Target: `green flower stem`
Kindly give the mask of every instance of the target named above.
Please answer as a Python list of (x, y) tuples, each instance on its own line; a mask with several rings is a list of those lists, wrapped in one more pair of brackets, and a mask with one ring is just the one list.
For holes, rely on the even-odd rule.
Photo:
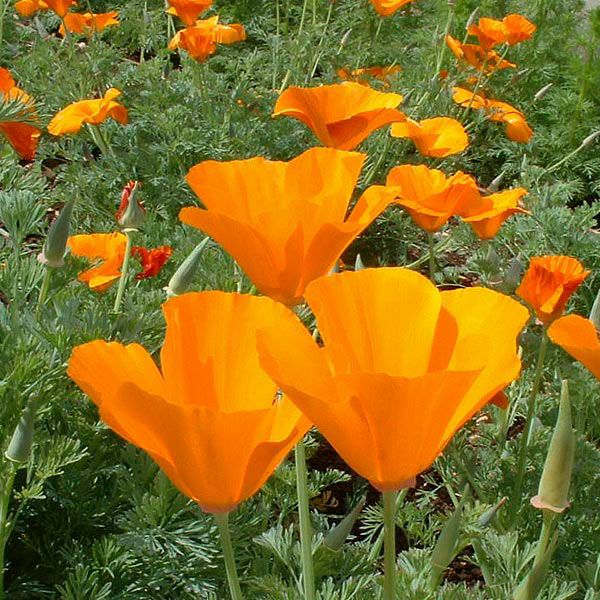
[(49, 289), (52, 269), (48, 267), (45, 267), (45, 271), (41, 287), (39, 293), (37, 304), (37, 312), (39, 313), (42, 307), (45, 303)]
[(395, 525), (396, 491), (382, 492), (384, 513), (384, 592), (383, 596), (384, 600), (395, 600), (396, 564), (395, 531)]
[(121, 305), (125, 289), (127, 278), (132, 246), (133, 230), (129, 230), (125, 229), (124, 233), (126, 237), (126, 245), (124, 259), (121, 276), (119, 280), (119, 285), (113, 309), (113, 312), (118, 313), (120, 312)]
[(545, 330), (540, 345), (536, 364), (533, 385), (528, 399), (526, 419), (521, 437), (521, 443), (518, 456), (517, 467), (510, 508), (509, 517), (509, 529), (513, 525), (521, 499), (527, 458), (527, 454), (535, 411), (536, 401), (543, 373), (543, 366), (548, 344), (548, 338)]
[[(413, 269), (423, 264), (429, 260), (430, 256), (429, 252), (424, 254), (418, 259), (404, 266), (404, 268)], [(447, 248), (450, 244), (452, 240), (450, 234), (444, 241), (438, 244), (435, 248), (435, 253), (438, 253), (443, 250)]]
[(214, 514), (215, 520), (218, 526), (225, 564), (229, 588), (232, 600), (243, 600), (243, 598), (238, 577), (229, 528), (229, 513), (224, 513), (220, 514)]
[(6, 470), (3, 476), (4, 481), (0, 482), (0, 600), (5, 600), (4, 583), (4, 571), (5, 567), (4, 563), (5, 551), (6, 545), (10, 534), (12, 530), (12, 526), (8, 521), (8, 514), (10, 499), (17, 467), (15, 464), (8, 460), (4, 462)]
[(542, 561), (550, 543), (554, 522), (556, 520), (557, 514), (549, 510), (543, 510), (543, 522), (537, 547), (533, 567), (534, 570)]
[(448, 3), (448, 14), (443, 38), (438, 55), (436, 66), (435, 76), (438, 77), (442, 66), (447, 46), (446, 39), (450, 32), (453, 20), (454, 19), (455, 3), (453, 0), (449, 0)]
[(428, 256), (429, 260), (429, 273), (431, 281), (435, 284), (436, 261), (435, 257), (436, 251), (435, 242), (433, 234), (434, 233), (428, 232), (429, 252)]
[(299, 37), (303, 31), (305, 20), (307, 9), (308, 4), (308, 0), (304, 0), (301, 18), (297, 35)]
[(5, 0), (0, 0), (0, 48), (4, 47), (3, 46), (4, 21), (7, 9), (9, 3)]
[(297, 492), (301, 546), (304, 593), (303, 600), (316, 600), (314, 569), (312, 550), (312, 541), (313, 535), (310, 517), (307, 475), (306, 458), (304, 442), (302, 440), (295, 446), (295, 459)]

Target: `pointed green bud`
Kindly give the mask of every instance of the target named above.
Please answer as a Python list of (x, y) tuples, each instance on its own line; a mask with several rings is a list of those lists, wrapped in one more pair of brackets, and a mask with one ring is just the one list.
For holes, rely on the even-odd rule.
[(69, 200), (63, 207), (59, 214), (50, 227), (48, 233), (42, 252), (38, 256), (38, 261), (50, 268), (61, 268), (64, 264), (64, 259), (67, 249), (67, 241), (69, 236), (70, 222), (72, 212), (74, 205), (74, 200)]
[(507, 501), (507, 497), (503, 497), (497, 503), (482, 514), (478, 521), (478, 525), (482, 528), (485, 528), (491, 525), (500, 509)]
[(476, 7), (472, 12), (468, 18), (465, 28), (467, 29), (472, 25), (473, 25), (478, 15), (479, 11), (479, 7)]
[(583, 148), (587, 147), (594, 143), (600, 136), (600, 130), (599, 130), (587, 136), (582, 142), (581, 145), (582, 149)]
[(502, 285), (503, 291), (507, 293), (513, 293), (519, 285), (521, 280), (523, 269), (523, 265), (521, 261), (521, 254), (510, 261), (509, 265), (504, 274)]
[(137, 229), (141, 226), (145, 219), (145, 210), (141, 203), (137, 200), (137, 194), (139, 187), (139, 182), (130, 180), (123, 190), (119, 207), (116, 216), (118, 224), (124, 229)]
[(171, 278), (168, 285), (165, 289), (169, 297), (181, 295), (186, 292), (190, 286), (195, 275), (203, 252), (211, 238), (207, 237), (201, 241), (180, 265)]
[(5, 453), (6, 458), (11, 461), (17, 463), (28, 463), (33, 443), (34, 428), (37, 406), (35, 401), (31, 400), (24, 409)]
[(323, 542), (326, 547), (336, 552), (341, 549), (355, 524), (366, 502), (366, 498), (363, 498), (355, 505), (348, 515), (347, 515), (334, 527), (326, 534)]
[(500, 174), (495, 177), (489, 185), (488, 187), (488, 191), (491, 192), (497, 192), (500, 188), (501, 184), (504, 179), (506, 171), (504, 170), (500, 172)]
[(542, 87), (534, 96), (534, 102), (541, 100), (553, 86), (555, 84), (551, 82)]
[(589, 319), (594, 325), (597, 330), (600, 331), (600, 289), (599, 289), (591, 310), (589, 317)]
[(568, 380), (563, 380), (562, 385), (559, 411), (557, 420), (550, 444), (538, 490), (538, 495), (531, 499), (531, 504), (536, 508), (549, 510), (558, 513), (563, 512), (570, 504), (568, 500), (571, 477), (574, 459), (575, 445), (575, 438), (572, 423), (568, 386)]
[(359, 271), (364, 269), (366, 268), (364, 264), (360, 255), (361, 254), (357, 254), (356, 256), (354, 268), (355, 271)]

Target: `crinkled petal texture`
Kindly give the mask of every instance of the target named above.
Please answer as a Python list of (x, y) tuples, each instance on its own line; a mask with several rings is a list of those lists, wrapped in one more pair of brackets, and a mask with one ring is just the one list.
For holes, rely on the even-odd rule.
[(475, 413), (518, 376), (520, 369), (516, 339), (528, 318), (527, 310), (511, 298), (487, 289), (475, 288), (441, 293), (422, 275), (403, 268), (380, 268), (320, 278), (307, 287), (306, 298), (317, 318), (324, 345), (320, 348), (294, 316), (289, 315), (282, 324), (259, 331), (258, 345), (262, 366), (332, 444), (348, 464), (380, 490), (397, 489), (430, 466), (458, 429)]
[(215, 291), (186, 294), (167, 302), (163, 307), (167, 325), (167, 334), (161, 353), (161, 373), (146, 350), (135, 344), (125, 346), (98, 340), (76, 347), (69, 362), (68, 374), (99, 407), (101, 419), (125, 439), (148, 452), (181, 491), (196, 501), (207, 512), (228, 512), (241, 502), (257, 492), (288, 452), (306, 432), (310, 423), (288, 398), (277, 398), (277, 387), (259, 365), (256, 343), (257, 329), (274, 326), (289, 317), (287, 309), (270, 299)]
[(532, 307), (540, 321), (547, 325), (562, 314), (570, 297), (589, 274), (580, 261), (575, 258), (567, 256), (544, 256), (531, 258), (529, 267), (515, 293)]
[(530, 39), (536, 31), (536, 25), (531, 22), (526, 18), (518, 14), (511, 14), (504, 17), (503, 21), (508, 30), (508, 34), (507, 41), (509, 45), (514, 45), (523, 41)]
[(74, 256), (87, 258), (91, 260), (101, 260), (100, 264), (79, 274), (77, 279), (87, 284), (94, 291), (101, 292), (106, 290), (121, 277), (121, 268), (124, 260), (126, 244), (126, 236), (119, 232), (92, 234), (82, 234), (68, 237), (68, 247)]
[(600, 380), (600, 336), (593, 322), (579, 315), (569, 315), (559, 318), (551, 324), (548, 330), (548, 335), (553, 342), (558, 345), (587, 368), (596, 378)]
[(389, 16), (393, 14), (401, 8), (414, 0), (371, 0), (371, 3), (375, 9), (378, 14), (382, 16)]
[(195, 22), (199, 15), (212, 6), (214, 0), (168, 0), (170, 6), (174, 9), (174, 13), (184, 22), (186, 26), (192, 26)]
[(417, 225), (427, 231), (432, 232), (439, 230), (451, 216), (458, 214), (464, 211), (469, 204), (479, 201), (480, 197), (476, 183), (471, 176), (459, 172), (448, 178), (442, 171), (424, 166), (402, 165), (392, 169), (388, 175), (386, 184), (391, 190), (395, 190), (395, 201), (406, 209)]
[(76, 102), (68, 106), (55, 115), (48, 126), (48, 131), (53, 135), (57, 136), (78, 133), (84, 123), (88, 123), (94, 125), (98, 125), (108, 118), (111, 118), (122, 124), (127, 124), (128, 120), (128, 110), (114, 99), (122, 94), (117, 88), (110, 88), (103, 98), (91, 100), (84, 100)]
[(400, 94), (379, 92), (356, 82), (340, 83), (311, 88), (290, 87), (284, 91), (278, 99), (272, 116), (288, 116), (298, 119), (307, 125), (324, 145), (342, 150), (352, 150), (368, 137), (372, 132), (391, 123), (405, 120), (406, 116), (395, 108), (403, 101)]
[(77, 4), (76, 0), (44, 0), (48, 7), (49, 8), (56, 13), (59, 17), (63, 18), (67, 13), (72, 5)]
[(419, 122), (409, 119), (404, 122), (392, 124), (390, 132), (393, 137), (411, 139), (422, 156), (439, 157), (446, 157), (461, 152), (468, 147), (468, 138), (465, 130), (461, 123), (453, 118), (443, 117), (437, 117)]
[(368, 188), (346, 219), (348, 205), (365, 158), (363, 154), (314, 147), (289, 162), (269, 161), (261, 157), (229, 162), (206, 161), (192, 168), (185, 179), (206, 208), (185, 207), (179, 215), (182, 221), (200, 229), (218, 241), (239, 264), (260, 291), (285, 304), (292, 305), (301, 301), (306, 285), (312, 280), (329, 272), (348, 245), (382, 212), (392, 199), (389, 191), (379, 185)]

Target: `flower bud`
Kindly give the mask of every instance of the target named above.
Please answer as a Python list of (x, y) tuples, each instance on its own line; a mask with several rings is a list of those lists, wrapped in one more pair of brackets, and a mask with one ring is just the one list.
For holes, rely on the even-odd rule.
[(6, 458), (15, 463), (28, 463), (33, 442), (35, 417), (37, 408), (35, 400), (31, 400), (24, 409), (5, 453)]
[(587, 147), (594, 143), (597, 138), (600, 137), (600, 130), (599, 130), (587, 136), (582, 142), (581, 145), (582, 149), (583, 148)]
[(599, 289), (591, 310), (589, 317), (589, 319), (595, 326), (596, 330), (600, 331), (600, 289)]
[(359, 271), (365, 269), (365, 266), (359, 253), (356, 256), (354, 268), (355, 271)]
[(127, 229), (136, 229), (141, 226), (145, 218), (145, 210), (141, 203), (136, 198), (139, 186), (139, 182), (132, 180), (126, 184), (123, 190), (119, 207), (116, 214), (117, 221), (122, 228)]
[(67, 241), (69, 236), (70, 220), (74, 204), (74, 200), (69, 200), (63, 207), (59, 214), (50, 227), (48, 233), (42, 252), (38, 256), (38, 260), (43, 264), (51, 268), (58, 268), (64, 266), (64, 257), (67, 250)]
[(479, 7), (476, 7), (472, 12), (469, 17), (466, 24), (466, 29), (468, 30), (469, 28), (475, 21), (479, 12)]
[(551, 82), (542, 87), (534, 96), (534, 102), (543, 99), (543, 98), (552, 87), (553, 87), (554, 83)]
[(187, 291), (196, 273), (202, 253), (210, 240), (210, 237), (205, 237), (186, 258), (177, 269), (171, 278), (168, 285), (165, 289), (169, 297), (181, 295)]
[(503, 497), (497, 503), (482, 514), (478, 521), (478, 525), (482, 528), (485, 528), (491, 525), (500, 509), (507, 501), (507, 497)]
[(575, 437), (572, 425), (568, 386), (568, 380), (563, 380), (562, 384), (559, 411), (557, 420), (550, 444), (538, 490), (538, 495), (531, 499), (531, 504), (536, 508), (549, 510), (558, 513), (563, 512), (570, 504), (568, 500), (570, 484), (574, 458), (575, 444)]
[(488, 191), (491, 192), (497, 192), (500, 188), (502, 182), (505, 176), (505, 171), (503, 170), (500, 174), (495, 177), (489, 185), (488, 187)]
[(336, 552), (340, 550), (345, 542), (358, 518), (366, 502), (366, 498), (362, 498), (353, 508), (348, 515), (347, 515), (333, 528), (325, 535), (323, 542), (326, 547)]
[(503, 291), (507, 293), (513, 293), (520, 283), (523, 270), (523, 265), (521, 262), (520, 255), (511, 260), (508, 267), (505, 271), (502, 286)]
[(344, 34), (341, 39), (340, 44), (340, 51), (347, 43), (350, 36), (352, 32), (352, 28), (349, 28)]

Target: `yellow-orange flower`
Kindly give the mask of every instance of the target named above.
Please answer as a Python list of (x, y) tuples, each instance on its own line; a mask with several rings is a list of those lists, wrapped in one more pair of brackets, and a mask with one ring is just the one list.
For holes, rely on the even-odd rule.
[(273, 116), (289, 116), (300, 120), (310, 128), (323, 145), (343, 150), (352, 150), (377, 129), (393, 123), (405, 120), (406, 116), (395, 108), (402, 103), (402, 96), (394, 93), (383, 93), (353, 82), (340, 83), (311, 88), (290, 87), (282, 93), (276, 104)]
[(460, 214), (464, 211), (466, 206), (479, 200), (479, 194), (476, 182), (472, 177), (459, 171), (451, 177), (447, 177), (442, 171), (424, 166), (402, 165), (392, 169), (388, 174), (386, 185), (395, 196), (395, 201), (403, 207), (410, 215), (418, 226), (429, 232), (437, 231), (454, 215)]
[(506, 43), (510, 45), (514, 45), (531, 38), (537, 27), (527, 19), (521, 15), (515, 14), (511, 14), (500, 20), (485, 17), (481, 18), (477, 24), (473, 24), (468, 27), (468, 33), (477, 37), (482, 47), (486, 49), (490, 49), (496, 45)]
[(516, 65), (504, 59), (494, 51), (474, 44), (464, 44), (447, 34), (446, 39), (446, 43), (458, 60), (463, 60), (478, 70), (483, 70), (487, 73), (499, 70), (516, 67)]
[(575, 258), (567, 256), (544, 256), (531, 258), (529, 267), (515, 293), (533, 308), (538, 318), (543, 324), (547, 325), (562, 314), (570, 297), (589, 274), (590, 272)]
[(66, 31), (76, 34), (90, 36), (95, 32), (102, 32), (106, 27), (119, 25), (118, 14), (117, 10), (106, 13), (68, 13), (64, 18), (59, 28), (59, 32), (61, 36), (65, 36)]
[(68, 106), (55, 115), (48, 126), (48, 130), (52, 135), (59, 136), (76, 133), (78, 133), (84, 123), (88, 123), (93, 125), (97, 125), (109, 118), (111, 118), (122, 124), (128, 123), (128, 113), (126, 108), (114, 99), (122, 94), (117, 88), (109, 88), (102, 99), (84, 100), (76, 102)]
[(421, 274), (402, 268), (379, 268), (339, 274), (317, 279), (306, 288), (306, 299), (315, 314), (324, 346), (320, 347), (293, 313), (275, 326), (258, 331), (258, 347), (262, 365), (279, 386), (316, 426), (348, 464), (381, 491), (399, 489), (429, 467), (460, 427), (519, 375), (520, 367), (516, 339), (528, 318), (527, 310), (511, 298), (488, 289), (474, 288), (441, 292)]
[(42, 0), (18, 0), (14, 5), (17, 12), (21, 17), (29, 17), (39, 11), (44, 11), (49, 9), (48, 4)]
[(352, 81), (367, 86), (370, 78), (376, 79), (382, 81), (385, 87), (389, 87), (389, 78), (403, 69), (398, 65), (390, 65), (392, 66), (380, 67), (375, 66), (373, 67), (360, 68), (351, 70), (347, 68), (342, 68), (337, 71), (337, 75), (342, 79), (348, 81)]
[(77, 4), (76, 0), (43, 0), (49, 6), (47, 7), (57, 14), (60, 18), (64, 18), (68, 11), (73, 5)]
[(592, 321), (578, 315), (568, 315), (555, 320), (548, 329), (548, 337), (586, 367), (596, 378), (600, 379), (600, 336)]
[(421, 155), (432, 157), (446, 157), (463, 151), (468, 145), (468, 139), (465, 129), (459, 121), (446, 117), (436, 117), (418, 122), (409, 118), (404, 122), (392, 124), (390, 132), (393, 137), (411, 139), (416, 146)]
[(199, 15), (212, 6), (214, 0), (168, 0), (171, 8), (166, 11), (170, 14), (174, 14), (184, 22), (186, 26), (192, 26), (195, 22)]
[(288, 310), (268, 298), (213, 291), (187, 294), (170, 300), (162, 306), (168, 328), (161, 352), (161, 370), (157, 368), (149, 353), (138, 344), (125, 345), (98, 340), (75, 347), (69, 361), (68, 374), (99, 407), (100, 417), (119, 435), (147, 452), (182, 493), (196, 501), (208, 513), (227, 513), (258, 491), (289, 451), (305, 433), (310, 423), (286, 396), (279, 399), (276, 385), (260, 367), (256, 347), (256, 330), (284, 321)]
[(389, 16), (393, 14), (398, 10), (414, 0), (370, 0), (377, 13), (382, 16)]
[(507, 43), (510, 45), (514, 45), (523, 41), (530, 39), (536, 31), (536, 26), (523, 16), (518, 14), (511, 14), (503, 18), (503, 21), (507, 28), (509, 33), (508, 34)]
[[(0, 122), (0, 133), (4, 136), (20, 157), (26, 160), (33, 160), (36, 152), (41, 132), (38, 128), (28, 122), (10, 121)], [(19, 100), (23, 103), (22, 117), (24, 121), (36, 120), (37, 116), (31, 105), (31, 99), (29, 95), (16, 86), (15, 82), (8, 69), (0, 68), (0, 102)]]
[(524, 114), (508, 103), (492, 99), (488, 99), (481, 92), (477, 94), (463, 88), (457, 87), (453, 87), (453, 100), (461, 106), (470, 108), (476, 110), (484, 110), (488, 118), (493, 121), (502, 122), (506, 125), (506, 133), (508, 138), (514, 141), (522, 143), (526, 143), (531, 139), (533, 132), (527, 122)]
[(228, 162), (205, 161), (192, 168), (185, 179), (206, 208), (186, 207), (179, 213), (182, 221), (200, 229), (218, 241), (237, 262), (260, 291), (283, 303), (292, 305), (301, 301), (306, 285), (314, 279), (329, 272), (345, 249), (382, 211), (391, 199), (389, 191), (379, 185), (367, 189), (346, 219), (347, 209), (366, 155), (322, 148), (312, 148), (289, 162), (268, 161), (261, 157)]

